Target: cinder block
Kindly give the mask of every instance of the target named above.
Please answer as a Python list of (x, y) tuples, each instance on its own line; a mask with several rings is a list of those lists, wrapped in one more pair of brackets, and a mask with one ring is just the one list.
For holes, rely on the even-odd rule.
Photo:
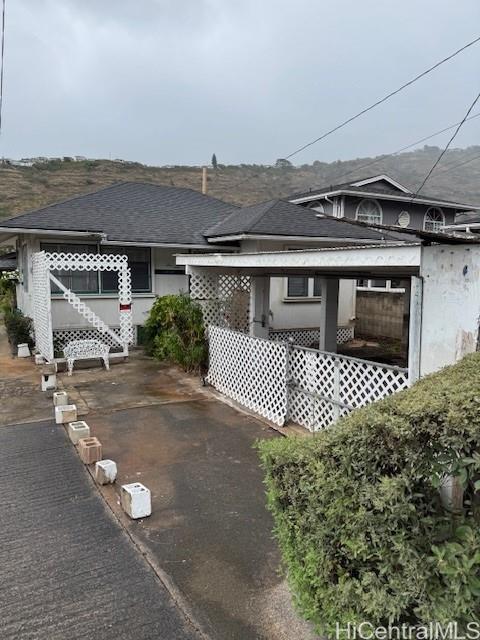
[(151, 494), (150, 490), (140, 483), (121, 485), (121, 505), (125, 512), (133, 519), (143, 518), (151, 515)]
[(76, 405), (72, 404), (66, 404), (68, 405), (55, 406), (55, 420), (57, 424), (62, 424), (77, 421), (77, 409)]
[(68, 405), (69, 403), (68, 395), (66, 391), (58, 391), (53, 394), (53, 403), (55, 407), (60, 406)]
[(117, 474), (117, 466), (115, 462), (111, 460), (101, 460), (96, 462), (95, 469), (95, 478), (98, 484), (102, 485), (109, 484), (115, 482)]
[(90, 438), (90, 428), (85, 421), (76, 421), (68, 423), (68, 434), (72, 443), (76, 445), (81, 438)]
[(57, 386), (56, 377), (55, 373), (48, 374), (50, 373), (42, 373), (41, 378), (41, 390), (44, 391), (55, 390)]
[(86, 464), (92, 464), (96, 462), (101, 460), (102, 456), (102, 446), (99, 440), (96, 437), (80, 438), (78, 444), (78, 450), (81, 460)]
[(40, 354), (36, 353), (38, 354), (35, 354), (35, 364), (38, 365), (42, 365), (46, 362), (45, 361), (44, 357)]
[(17, 345), (17, 355), (19, 358), (23, 358), (30, 357), (30, 351), (29, 347), (27, 343), (22, 343)]

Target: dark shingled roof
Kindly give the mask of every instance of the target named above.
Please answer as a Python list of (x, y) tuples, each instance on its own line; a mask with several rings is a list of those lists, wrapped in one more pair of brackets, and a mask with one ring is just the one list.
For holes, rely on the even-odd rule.
[(346, 224), (344, 220), (330, 217), (319, 217), (315, 211), (283, 200), (272, 200), (236, 210), (224, 220), (205, 231), (205, 235), (211, 239), (227, 236), (243, 234), (252, 234), (294, 236), (338, 238), (366, 239), (379, 240), (385, 237), (384, 233), (366, 228), (362, 225)]
[[(352, 186), (352, 183), (342, 183), (326, 187), (312, 188), (308, 191), (294, 194), (288, 197), (289, 201), (316, 196), (320, 197), (324, 194), (336, 191), (358, 193), (359, 198), (368, 194), (372, 194), (380, 199), (382, 195), (394, 196), (400, 198), (414, 198), (414, 201), (427, 201), (433, 204), (438, 203), (443, 203), (454, 208), (475, 209), (474, 205), (455, 202), (421, 193), (416, 196), (411, 192), (404, 192), (393, 187), (391, 189), (381, 188), (375, 188), (374, 183), (361, 186)], [(357, 179), (352, 182), (357, 182)]]
[(0, 256), (0, 271), (6, 271), (15, 270), (17, 267), (17, 259), (16, 252), (11, 252)]
[(202, 231), (228, 216), (236, 207), (191, 189), (163, 186), (145, 183), (126, 182), (113, 185), (89, 194), (79, 196), (0, 222), (0, 227), (9, 228), (30, 228), (46, 230), (85, 231), (105, 233), (108, 240), (145, 243), (188, 244), (207, 244)]

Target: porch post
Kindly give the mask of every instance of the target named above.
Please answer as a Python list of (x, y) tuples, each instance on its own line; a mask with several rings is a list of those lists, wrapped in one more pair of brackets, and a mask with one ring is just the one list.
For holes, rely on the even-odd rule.
[(338, 306), (339, 278), (323, 278), (321, 284), (320, 324), (320, 330), (319, 349), (323, 351), (336, 352), (337, 348), (337, 328)]
[(408, 372), (409, 384), (412, 384), (420, 378), (421, 344), (422, 311), (423, 293), (423, 281), (421, 277), (412, 276), (410, 282), (410, 306), (408, 340)]
[(250, 335), (259, 337), (268, 338), (269, 328), (269, 320), (270, 280), (270, 276), (251, 276), (250, 299), (249, 322), (249, 331)]

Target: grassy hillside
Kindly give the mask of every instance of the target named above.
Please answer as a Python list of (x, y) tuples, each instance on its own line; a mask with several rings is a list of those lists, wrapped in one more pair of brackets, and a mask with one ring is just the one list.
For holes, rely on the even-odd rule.
[[(257, 165), (220, 165), (217, 171), (209, 170), (208, 183), (208, 194), (239, 204), (249, 204), (276, 197), (282, 197), (317, 186), (333, 184), (380, 173), (387, 173), (413, 190), (419, 185), (440, 152), (437, 147), (426, 146), (422, 149), (389, 157), (365, 158), (327, 163), (317, 161), (312, 164), (296, 167), (276, 168)], [(0, 165), (0, 218), (14, 215), (45, 204), (90, 191), (120, 181), (141, 181), (192, 188), (201, 190), (201, 169), (197, 167), (181, 166), (177, 167), (152, 167), (134, 163), (123, 163), (104, 160), (81, 161), (54, 161), (29, 167), (16, 167), (9, 165)], [(422, 193), (453, 199), (474, 204), (480, 204), (480, 145), (463, 149), (454, 149), (448, 152), (438, 169)]]

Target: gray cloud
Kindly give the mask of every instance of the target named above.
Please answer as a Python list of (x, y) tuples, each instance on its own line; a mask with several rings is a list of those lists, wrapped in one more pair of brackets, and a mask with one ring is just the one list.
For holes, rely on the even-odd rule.
[[(474, 29), (480, 22), (480, 6), (477, 0), (463, 0), (461, 7), (449, 0), (360, 1), (280, 0), (7, 0), (4, 118), (1, 154), (8, 157), (81, 154), (91, 157), (119, 157), (155, 164), (204, 163), (215, 151), (220, 162), (270, 162), (285, 155), (423, 70), (476, 35)], [(380, 108), (295, 158), (296, 163), (354, 157), (389, 152), (460, 119), (478, 91), (480, 45), (476, 45)], [(478, 143), (480, 121), (468, 123), (458, 139), (458, 146)], [(448, 133), (431, 143), (445, 143)]]

